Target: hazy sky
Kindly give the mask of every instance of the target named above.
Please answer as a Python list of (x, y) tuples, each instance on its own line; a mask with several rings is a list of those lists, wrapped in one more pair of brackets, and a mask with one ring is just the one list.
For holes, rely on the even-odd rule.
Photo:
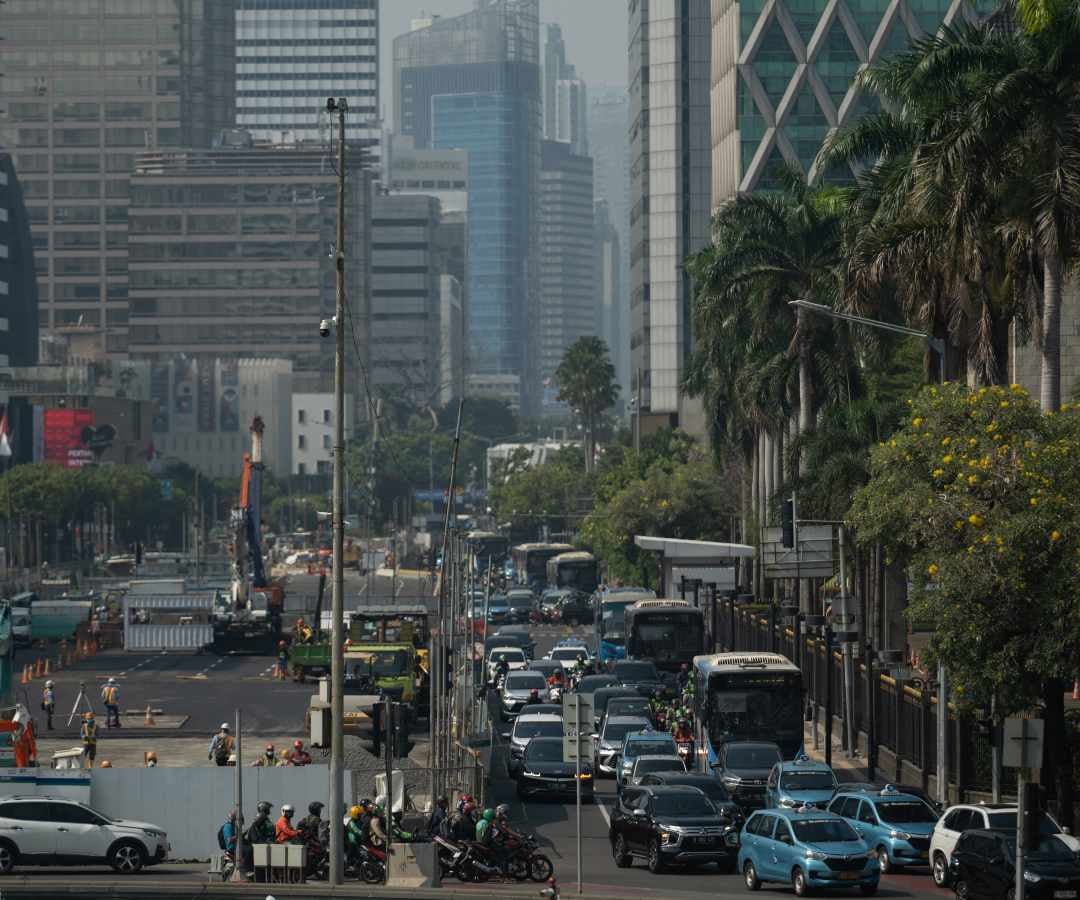
[[(568, 62), (576, 66), (580, 76), (591, 85), (600, 84), (625, 85), (627, 78), (627, 0), (541, 0), (541, 23), (555, 22), (562, 25)], [(380, 8), (381, 68), (381, 102), (388, 127), (393, 126), (392, 42), (395, 37), (407, 31), (411, 19), (418, 17), (422, 11), (447, 16), (457, 15), (474, 7), (474, 0), (381, 0)], [(541, 59), (544, 35), (541, 26)]]

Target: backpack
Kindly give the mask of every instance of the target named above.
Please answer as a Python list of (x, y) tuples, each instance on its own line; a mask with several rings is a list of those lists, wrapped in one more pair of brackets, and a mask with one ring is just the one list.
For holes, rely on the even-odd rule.
[(228, 845), (225, 837), (224, 828), (224, 823), (219, 828), (217, 834), (217, 839), (220, 850), (226, 850)]

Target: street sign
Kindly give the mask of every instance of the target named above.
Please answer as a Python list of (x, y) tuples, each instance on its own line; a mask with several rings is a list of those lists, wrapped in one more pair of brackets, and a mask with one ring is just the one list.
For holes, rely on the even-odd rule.
[(573, 763), (579, 760), (583, 763), (593, 763), (593, 742), (590, 734), (583, 734), (576, 737), (565, 732), (569, 729), (564, 729), (563, 752), (563, 760), (567, 763)]
[(1044, 721), (1036, 719), (1006, 718), (1004, 722), (1002, 763), (1005, 767), (1016, 768), (1041, 768), (1043, 756)]
[(580, 721), (582, 725), (582, 730), (587, 734), (591, 733), (594, 719), (593, 695), (582, 695), (575, 693), (568, 693), (563, 698), (563, 708), (564, 734), (566, 728), (574, 725), (574, 723)]

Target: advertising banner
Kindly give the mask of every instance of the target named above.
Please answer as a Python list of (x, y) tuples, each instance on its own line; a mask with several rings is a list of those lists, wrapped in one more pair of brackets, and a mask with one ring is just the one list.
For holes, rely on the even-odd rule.
[(173, 361), (173, 397), (171, 430), (182, 433), (195, 431), (196, 417), (195, 413), (198, 370), (197, 360), (180, 356)]
[(156, 363), (151, 367), (150, 380), (150, 394), (153, 410), (152, 430), (156, 433), (165, 433), (169, 432), (170, 416), (169, 400), (170, 396), (171, 366), (167, 363)]
[(78, 409), (45, 409), (44, 414), (44, 460), (69, 468), (79, 468), (94, 461), (94, 454), (84, 439), (84, 433), (93, 434), (94, 415), (92, 410)]
[(215, 431), (215, 383), (216, 367), (213, 361), (209, 359), (204, 359), (198, 369), (198, 430), (205, 433)]
[(239, 380), (238, 363), (236, 359), (223, 359), (218, 361), (218, 383), (220, 392), (218, 422), (219, 430), (223, 432), (235, 432), (239, 430)]

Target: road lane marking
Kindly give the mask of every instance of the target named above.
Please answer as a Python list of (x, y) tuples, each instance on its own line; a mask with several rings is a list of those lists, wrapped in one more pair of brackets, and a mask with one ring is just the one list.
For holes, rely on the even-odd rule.
[(608, 828), (610, 829), (611, 823), (610, 815), (606, 805), (597, 798), (594, 799), (594, 804), (601, 814)]

